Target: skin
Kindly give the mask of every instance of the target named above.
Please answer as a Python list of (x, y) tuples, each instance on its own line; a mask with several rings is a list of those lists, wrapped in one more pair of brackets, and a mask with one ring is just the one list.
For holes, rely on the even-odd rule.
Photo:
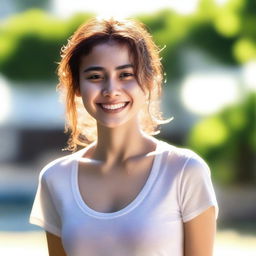
[(214, 242), (216, 231), (215, 208), (212, 206), (201, 214), (190, 221), (184, 223), (184, 256), (213, 256)]
[[(91, 149), (86, 157), (96, 160), (102, 164), (98, 170), (102, 177), (114, 177), (120, 172), (127, 173), (126, 168), (116, 168), (124, 166), (124, 163), (129, 163), (139, 156), (145, 156), (149, 153), (155, 151), (156, 143), (152, 138), (142, 133), (139, 127), (138, 116), (140, 109), (144, 106), (147, 96), (143, 91), (136, 81), (129, 52), (127, 47), (112, 42), (95, 46), (90, 54), (82, 57), (79, 71), (80, 91), (79, 96), (81, 96), (86, 110), (96, 119), (98, 135), (97, 142)], [(216, 225), (214, 207), (211, 207), (189, 222), (184, 223), (184, 256), (212, 256), (214, 239), (216, 229)], [(60, 238), (50, 233), (46, 232), (48, 247), (50, 256), (62, 256), (66, 255)], [(105, 111), (100, 104), (109, 104), (112, 103), (126, 103), (125, 108), (116, 113)]]
[(65, 250), (64, 250), (60, 237), (59, 237), (48, 232), (46, 232), (46, 236), (47, 240), (48, 250), (49, 256), (66, 256)]

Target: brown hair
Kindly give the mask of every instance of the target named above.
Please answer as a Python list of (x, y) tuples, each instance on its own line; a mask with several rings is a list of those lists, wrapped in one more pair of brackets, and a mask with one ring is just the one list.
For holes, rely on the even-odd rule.
[(68, 141), (68, 149), (75, 151), (78, 145), (85, 146), (96, 139), (97, 135), (96, 124), (95, 120), (87, 113), (82, 103), (81, 97), (79, 95), (79, 72), (80, 58), (90, 53), (90, 52), (95, 45), (107, 42), (110, 40), (127, 45), (134, 61), (134, 68), (135, 76), (142, 89), (148, 93), (149, 97), (147, 108), (141, 111), (140, 120), (141, 128), (147, 133), (152, 135), (157, 133), (157, 126), (164, 121), (160, 112), (159, 101), (163, 79), (162, 67), (159, 55), (159, 50), (152, 39), (144, 24), (132, 19), (120, 20), (112, 19), (98, 19), (94, 18), (79, 27), (68, 41), (67, 45), (62, 48), (61, 60), (58, 67), (59, 83), (57, 87), (66, 106), (66, 119), (65, 132), (70, 131), (70, 137)]

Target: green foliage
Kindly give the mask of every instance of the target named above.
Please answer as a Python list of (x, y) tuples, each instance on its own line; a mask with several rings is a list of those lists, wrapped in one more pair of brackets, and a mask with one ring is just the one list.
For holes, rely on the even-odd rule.
[(25, 81), (34, 80), (51, 80), (56, 79), (55, 72), (57, 66), (56, 63), (60, 58), (60, 50), (63, 44), (67, 43), (67, 38), (74, 32), (75, 28), (88, 18), (90, 15), (78, 15), (73, 17), (69, 22), (52, 17), (41, 11), (36, 9), (33, 9), (10, 18), (2, 24), (0, 30), (1, 34), (0, 41), (0, 69), (2, 73), (12, 80), (21, 80)]
[(245, 100), (235, 105), (229, 106), (219, 113), (215, 115), (202, 120), (193, 127), (187, 139), (187, 144), (197, 152), (206, 158), (212, 168), (213, 175), (219, 183), (228, 184), (240, 183), (247, 184), (256, 184), (256, 171), (254, 159), (256, 151), (256, 126), (255, 122), (256, 112), (256, 93), (252, 93), (247, 96)]
[(237, 41), (234, 45), (233, 49), (233, 53), (236, 58), (239, 62), (244, 63), (252, 59), (256, 59), (256, 45), (253, 41), (248, 38), (242, 38), (238, 40)]
[(206, 52), (214, 58), (225, 64), (232, 65), (238, 65), (252, 59), (256, 58), (256, 30), (254, 29), (256, 22), (256, 16), (251, 9), (256, 10), (256, 5), (253, 1), (233, 0), (227, 1), (225, 5), (218, 6), (214, 0), (201, 0), (197, 12), (190, 15), (181, 15), (169, 10), (165, 10), (158, 12), (153, 15), (145, 15), (138, 16), (149, 28), (152, 33), (155, 40), (160, 47), (167, 46), (161, 53), (163, 58), (163, 64), (169, 81), (182, 77), (184, 71), (180, 61), (181, 59), (181, 54), (185, 47), (192, 46), (199, 48)]
[(160, 53), (162, 60), (163, 65), (165, 70), (167, 74), (167, 79), (171, 81), (180, 77), (183, 75), (183, 68), (180, 62), (181, 58), (179, 57), (190, 28), (190, 23), (191, 19), (190, 16), (183, 16), (178, 14), (171, 10), (166, 9), (158, 12), (153, 15), (141, 15), (136, 17), (144, 23), (148, 28), (152, 35), (154, 40), (158, 46), (162, 50)]
[(196, 144), (197, 149), (199, 149), (201, 154), (205, 155), (209, 153), (209, 151), (213, 151), (217, 149), (218, 149), (219, 145), (223, 145), (228, 139), (229, 134), (228, 131), (228, 127), (224, 124), (220, 118), (214, 116), (209, 118), (208, 118), (196, 124), (193, 130), (189, 141), (194, 148)]
[(234, 45), (235, 39), (221, 36), (216, 30), (212, 22), (205, 22), (199, 26), (196, 26), (191, 29), (190, 34), (188, 41), (190, 44), (195, 46), (206, 52), (214, 58), (219, 60), (221, 62), (227, 64), (231, 64), (231, 65), (236, 63), (236, 60), (233, 55), (232, 48), (233, 43)]
[(246, 62), (256, 58), (256, 32), (255, 28), (256, 22), (256, 17), (255, 13), (256, 7), (256, 2), (249, 0), (233, 0), (227, 1), (225, 5), (218, 6), (214, 0), (201, 0), (198, 12), (196, 13), (191, 21), (192, 26), (187, 39), (189, 43), (205, 51), (225, 64), (238, 64)]
[(238, 15), (228, 11), (224, 12), (220, 12), (217, 16), (214, 23), (216, 31), (217, 31), (221, 34), (226, 37), (233, 37), (238, 34), (241, 28), (241, 23)]
[[(160, 49), (164, 48), (160, 53), (169, 84), (175, 79), (181, 78), (185, 72), (181, 62), (183, 52), (185, 48), (192, 46), (206, 52), (214, 58), (225, 64), (238, 65), (256, 58), (256, 16), (254, 10), (256, 10), (256, 2), (249, 0), (231, 0), (220, 6), (218, 6), (214, 0), (201, 0), (197, 13), (186, 15), (182, 15), (170, 10), (164, 10), (148, 15), (140, 15), (135, 17), (145, 23)], [(60, 58), (60, 50), (78, 26), (94, 15), (87, 13), (80, 13), (66, 20), (62, 20), (47, 14), (45, 12), (34, 9), (16, 15), (4, 21), (0, 26), (0, 72), (12, 80), (21, 80), (25, 81), (34, 80), (49, 80), (56, 79), (55, 73), (56, 65)], [(39, 4), (40, 0), (33, 2)], [(31, 0), (26, 0), (28, 4)], [(44, 0), (44, 4), (49, 2)]]
[(20, 11), (24, 11), (30, 8), (33, 8), (48, 9), (50, 5), (51, 0), (10, 0), (8, 1), (12, 1), (15, 7)]

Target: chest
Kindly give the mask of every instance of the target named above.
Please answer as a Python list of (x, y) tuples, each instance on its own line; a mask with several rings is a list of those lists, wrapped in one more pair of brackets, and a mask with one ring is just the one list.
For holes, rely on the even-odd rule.
[(62, 221), (63, 225), (62, 232), (63, 243), (68, 254), (71, 255), (83, 256), (85, 251), (92, 255), (126, 256), (131, 255), (137, 256), (142, 255), (152, 256), (161, 254), (168, 255), (183, 255), (183, 227), (180, 215), (180, 211), (176, 197), (176, 187), (173, 183), (173, 177), (168, 174), (167, 169), (158, 164), (154, 163), (154, 170), (159, 170), (158, 174), (152, 176), (147, 191), (140, 202), (135, 208), (129, 208), (120, 215), (99, 215), (99, 212), (104, 213), (116, 212), (131, 203), (141, 190), (153, 169), (151, 169), (153, 162), (152, 161), (148, 169), (138, 168), (141, 167), (138, 163), (133, 167), (137, 175), (117, 175), (104, 177), (96, 175), (86, 169), (81, 168), (79, 172), (75, 171), (73, 187), (76, 196), (79, 188), (79, 193), (85, 204), (92, 209), (98, 211), (98, 214), (91, 211), (75, 196), (76, 202), (69, 200), (65, 205), (63, 212)]
[(154, 159), (150, 158), (145, 161), (132, 165), (126, 170), (119, 169), (114, 171), (111, 175), (98, 175), (99, 171), (95, 168), (91, 171), (81, 168), (78, 173), (78, 181), (79, 191), (84, 202), (87, 206), (96, 211), (105, 213), (114, 212), (118, 211), (124, 208), (132, 202), (139, 195), (143, 188), (146, 184), (148, 180), (152, 170)]

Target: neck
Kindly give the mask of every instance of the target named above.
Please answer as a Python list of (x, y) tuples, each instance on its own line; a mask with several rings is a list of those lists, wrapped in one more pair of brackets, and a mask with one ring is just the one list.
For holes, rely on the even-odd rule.
[(140, 154), (146, 151), (150, 142), (152, 146), (152, 141), (149, 140), (149, 137), (144, 134), (140, 129), (138, 123), (135, 122), (130, 125), (123, 125), (113, 128), (108, 128), (99, 124), (97, 125), (98, 137), (94, 152), (94, 157), (107, 163), (112, 164), (118, 162), (122, 162), (133, 156)]

